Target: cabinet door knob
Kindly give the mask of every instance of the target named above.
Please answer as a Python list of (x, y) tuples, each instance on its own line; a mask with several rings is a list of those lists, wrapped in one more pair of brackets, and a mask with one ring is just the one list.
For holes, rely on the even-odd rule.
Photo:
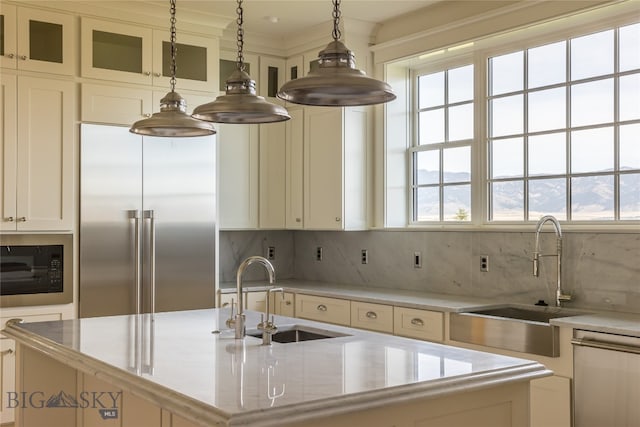
[(152, 116), (152, 114), (150, 113), (146, 113), (142, 115), (146, 118), (148, 118)]
[(10, 355), (14, 353), (13, 349), (10, 348), (6, 350), (1, 352), (0, 355), (4, 356), (5, 355)]
[(12, 53), (8, 53), (10, 54), (6, 54), (5, 56), (10, 59), (12, 59), (16, 56)]
[(16, 219), (12, 216), (9, 217), (8, 218), (7, 216), (6, 221), (10, 222), (14, 222), (15, 220)]
[(326, 305), (322, 304), (321, 304), (317, 306), (317, 310), (319, 311), (326, 312), (327, 310), (327, 309)]
[(368, 311), (366, 314), (366, 317), (370, 319), (377, 319), (377, 317), (378, 317), (376, 313), (372, 311)]
[(161, 73), (157, 72), (153, 74), (155, 75), (153, 76), (157, 77), (161, 77)]
[(411, 320), (411, 324), (417, 326), (424, 326), (424, 321), (422, 319), (418, 318), (414, 318)]
[(287, 301), (286, 300), (285, 305), (290, 306), (292, 304), (291, 301)]
[(21, 55), (20, 54), (19, 59), (24, 60), (28, 59), (27, 58), (27, 56), (25, 55)]
[(22, 216), (24, 217), (19, 217), (18, 220), (18, 222), (25, 222), (27, 221), (26, 217)]
[(299, 222), (297, 223), (301, 222), (301, 218), (296, 218), (296, 222)]
[(150, 76), (151, 74), (152, 73), (148, 71), (143, 73), (145, 76)]
[(341, 217), (336, 217), (335, 220), (336, 222), (340, 222), (341, 221)]

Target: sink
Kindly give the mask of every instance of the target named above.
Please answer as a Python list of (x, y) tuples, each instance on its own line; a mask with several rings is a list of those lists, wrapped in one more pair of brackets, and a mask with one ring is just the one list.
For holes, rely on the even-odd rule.
[(503, 307), (481, 310), (471, 311), (468, 313), (504, 318), (535, 322), (548, 323), (551, 319), (576, 315), (577, 313), (573, 311), (558, 307), (523, 308), (523, 307), (507, 306)]
[[(280, 327), (278, 327), (278, 331), (272, 336), (272, 341), (280, 343), (290, 343), (307, 341), (334, 338), (348, 336), (347, 334), (299, 325), (289, 325)], [(262, 338), (262, 332), (258, 330), (247, 331), (247, 335), (258, 338)]]
[(481, 309), (458, 313), (451, 313), (450, 318), (450, 336), (452, 340), (508, 350), (552, 357), (560, 356), (559, 339), (559, 328), (550, 324), (550, 319), (573, 316), (584, 313), (573, 310), (559, 307), (505, 305), (488, 309)]

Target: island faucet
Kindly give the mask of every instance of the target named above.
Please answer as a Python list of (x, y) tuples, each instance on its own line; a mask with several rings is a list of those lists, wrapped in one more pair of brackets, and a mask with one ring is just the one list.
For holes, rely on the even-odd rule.
[(242, 301), (242, 296), (243, 288), (242, 281), (245, 270), (252, 264), (257, 263), (263, 266), (267, 271), (269, 278), (269, 283), (272, 284), (275, 282), (275, 271), (273, 266), (266, 258), (259, 256), (251, 256), (240, 263), (237, 272), (237, 312), (234, 318), (235, 334), (235, 339), (242, 339), (245, 337), (246, 331), (244, 309)]
[(271, 345), (272, 341), (272, 335), (277, 332), (277, 327), (274, 322), (274, 318), (273, 314), (270, 321), (270, 305), (271, 293), (280, 292), (282, 296), (282, 300), (284, 300), (284, 288), (271, 288), (267, 290), (266, 301), (266, 320), (264, 315), (261, 316), (261, 322), (257, 326), (258, 330), (262, 331), (263, 345)]
[[(553, 215), (548, 215), (541, 217), (536, 226), (535, 237), (535, 247), (533, 255), (533, 274), (535, 277), (539, 277), (539, 257), (552, 256), (556, 257), (557, 265), (556, 306), (560, 307), (562, 302), (566, 302), (571, 300), (571, 295), (563, 293), (561, 285), (562, 267), (562, 233), (559, 221)], [(550, 222), (553, 225), (556, 236), (556, 254), (540, 254), (539, 236), (543, 226), (546, 222)]]

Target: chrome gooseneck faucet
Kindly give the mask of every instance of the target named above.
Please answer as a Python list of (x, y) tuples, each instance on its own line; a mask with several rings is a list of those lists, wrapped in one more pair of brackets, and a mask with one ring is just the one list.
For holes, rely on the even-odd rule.
[[(556, 298), (556, 306), (560, 307), (562, 302), (566, 302), (571, 300), (571, 295), (563, 293), (561, 287), (562, 267), (562, 233), (559, 221), (553, 216), (547, 215), (542, 217), (541, 217), (536, 226), (535, 237), (535, 249), (533, 255), (533, 274), (535, 277), (539, 277), (539, 267), (540, 257), (548, 256), (552, 256), (556, 257), (557, 263), (557, 275)], [(547, 222), (552, 222), (556, 236), (556, 254), (540, 254), (539, 236), (543, 226)]]
[(235, 315), (233, 323), (235, 327), (235, 339), (240, 339), (244, 338), (246, 331), (244, 309), (242, 301), (242, 294), (243, 290), (242, 281), (245, 270), (252, 264), (257, 263), (262, 265), (266, 269), (269, 276), (269, 283), (272, 284), (275, 282), (275, 271), (273, 266), (266, 258), (259, 256), (251, 256), (243, 261), (239, 266), (237, 272), (237, 314)]

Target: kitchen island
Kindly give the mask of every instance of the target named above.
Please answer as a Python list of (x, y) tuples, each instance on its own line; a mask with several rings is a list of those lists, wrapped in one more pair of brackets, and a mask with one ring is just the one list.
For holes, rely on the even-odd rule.
[[(467, 426), (527, 426), (529, 422), (529, 381), (552, 374), (543, 365), (527, 360), (468, 350), (305, 320), (275, 316), (275, 322), (282, 331), (296, 326), (330, 338), (264, 345), (259, 337), (248, 336), (243, 340), (236, 340), (224, 323), (230, 314), (228, 309), (211, 309), (141, 315), (117, 316), (25, 324), (10, 323), (3, 333), (17, 341), (17, 390), (8, 396), (16, 411), (16, 427), (45, 427), (136, 426), (179, 427), (240, 425), (253, 426)], [(252, 333), (260, 319), (260, 313), (246, 311), (248, 334)]]

